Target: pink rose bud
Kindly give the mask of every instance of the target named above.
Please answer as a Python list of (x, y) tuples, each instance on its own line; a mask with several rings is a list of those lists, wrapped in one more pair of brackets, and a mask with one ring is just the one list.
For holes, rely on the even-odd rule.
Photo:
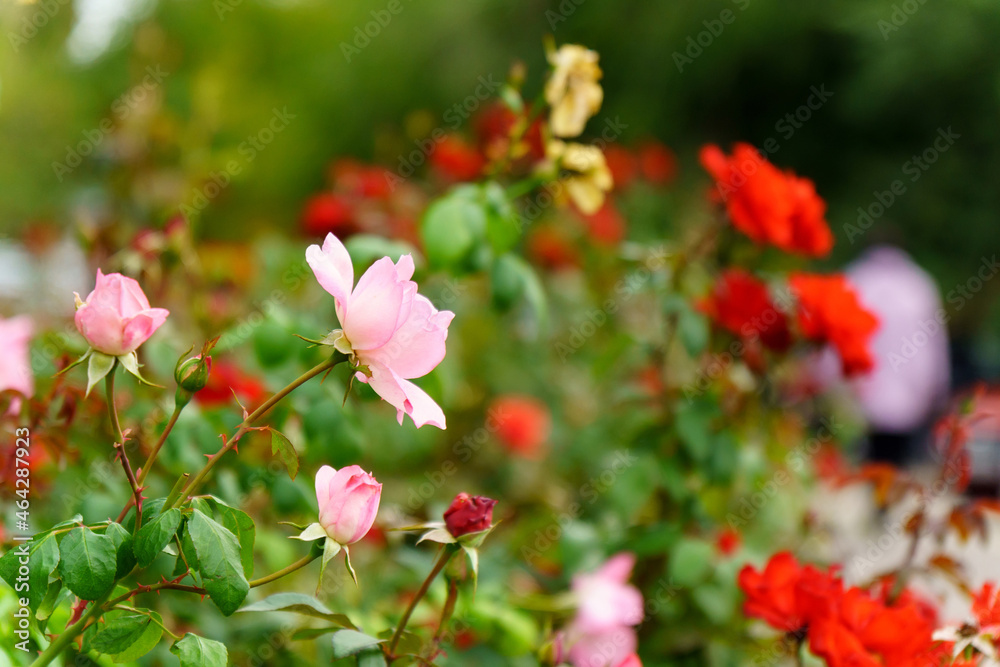
[(319, 522), (330, 538), (344, 547), (356, 542), (365, 536), (373, 525), (378, 510), (382, 486), (375, 478), (356, 465), (352, 465), (337, 470), (329, 466), (322, 466), (317, 473), (315, 482), (319, 511)]
[(409, 415), (417, 427), (429, 424), (445, 429), (446, 424), (444, 413), (434, 400), (410, 380), (429, 374), (445, 357), (448, 328), (455, 313), (437, 310), (431, 301), (417, 292), (418, 286), (411, 278), (415, 269), (411, 255), (402, 255), (395, 264), (388, 256), (377, 260), (354, 284), (354, 267), (346, 247), (332, 234), (328, 234), (322, 247), (314, 244), (307, 249), (306, 258), (320, 285), (334, 297), (336, 313), (343, 329), (335, 346), (368, 371), (356, 373), (356, 379), (369, 384), (376, 393), (397, 409), (397, 421), (402, 424), (404, 415)]
[(77, 294), (78, 305), (75, 317), (76, 327), (95, 351), (114, 356), (126, 355), (134, 351), (152, 335), (165, 321), (169, 313), (166, 309), (152, 308), (138, 283), (134, 280), (117, 273), (105, 275), (98, 268), (95, 289), (90, 293), (85, 302), (80, 302)]
[(444, 514), (445, 523), (448, 531), (452, 536), (457, 538), (466, 534), (483, 531), (491, 527), (493, 510), (498, 501), (482, 496), (470, 496), (465, 492), (458, 494)]

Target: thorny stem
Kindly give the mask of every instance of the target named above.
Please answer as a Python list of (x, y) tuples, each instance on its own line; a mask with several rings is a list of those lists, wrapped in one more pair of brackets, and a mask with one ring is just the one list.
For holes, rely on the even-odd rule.
[(188, 484), (182, 493), (171, 505), (172, 508), (196, 492), (217, 462), (229, 451), (235, 447), (243, 436), (251, 430), (252, 424), (258, 420), (280, 401), (295, 389), (311, 379), (331, 369), (339, 363), (346, 360), (346, 356), (337, 353), (297, 378), (288, 385), (276, 393), (252, 413), (248, 415), (235, 433), (217, 453), (209, 457), (208, 461), (205, 465)]
[(116, 368), (113, 367), (110, 373), (106, 376), (105, 381), (108, 408), (115, 436), (114, 448), (117, 450), (118, 456), (131, 488), (136, 511), (135, 530), (139, 529), (141, 525), (142, 489), (134, 474), (125, 449), (125, 438), (121, 428), (115, 401), (115, 374)]
[(142, 467), (137, 481), (141, 485), (145, 480), (167, 438), (175, 425), (184, 405), (175, 405), (173, 412), (171, 417)]
[(104, 611), (103, 606), (110, 593), (92, 603), (90, 609), (84, 613), (78, 621), (63, 631), (35, 660), (30, 667), (44, 667), (49, 664), (69, 646), (72, 642), (87, 626), (93, 620), (100, 616)]

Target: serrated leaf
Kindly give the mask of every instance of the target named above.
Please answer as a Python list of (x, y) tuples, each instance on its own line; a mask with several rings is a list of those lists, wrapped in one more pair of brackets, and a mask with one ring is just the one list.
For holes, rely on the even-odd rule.
[(377, 648), (382, 643), (386, 640), (375, 638), (355, 630), (345, 629), (334, 633), (332, 640), (334, 658), (338, 659), (356, 655), (369, 649)]
[(133, 536), (121, 525), (113, 522), (109, 524), (105, 531), (105, 535), (111, 539), (116, 549), (116, 579), (120, 579), (130, 573), (134, 567), (136, 563), (133, 547)]
[(170, 652), (179, 657), (180, 667), (226, 667), (228, 660), (228, 652), (226, 646), (220, 642), (206, 639), (188, 632), (179, 640), (171, 646)]
[[(57, 567), (60, 557), (56, 536), (49, 533), (40, 538), (36, 536), (31, 542), (23, 543), (28, 555), (28, 586), (27, 595), (31, 610), (37, 610), (47, 593), (49, 576)], [(8, 550), (0, 560), (0, 576), (12, 589), (17, 590), (20, 560), (25, 554), (20, 545)]]
[(95, 533), (85, 526), (81, 526), (67, 533), (59, 547), (60, 556), (59, 571), (66, 586), (81, 599), (96, 600), (110, 591), (114, 584), (117, 567), (117, 553), (112, 538)]
[(357, 654), (357, 667), (385, 667), (387, 664), (384, 654), (381, 650), (374, 649), (363, 651)]
[(90, 356), (88, 364), (88, 382), (85, 394), (88, 396), (94, 385), (105, 377), (114, 367), (116, 361), (115, 357), (104, 354), (95, 350)]
[(109, 621), (90, 639), (89, 648), (111, 656), (113, 661), (117, 663), (133, 662), (153, 649), (159, 641), (162, 631), (160, 616), (154, 612), (150, 612), (155, 619), (143, 614), (120, 616)]
[(294, 480), (299, 471), (299, 461), (298, 454), (294, 446), (288, 438), (275, 429), (271, 428), (271, 444), (272, 454), (277, 456), (285, 466), (289, 474), (290, 478)]
[(200, 511), (195, 509), (186, 524), (198, 561), (198, 569), (202, 577), (203, 585), (215, 605), (227, 616), (235, 612), (245, 599), (249, 591), (249, 585), (243, 571), (239, 541), (233, 533)]
[(326, 607), (322, 602), (311, 596), (298, 593), (278, 593), (238, 610), (242, 612), (267, 612), (278, 611), (291, 612), (322, 619), (335, 623), (343, 627), (354, 629), (354, 625), (346, 615), (333, 612)]
[(181, 524), (182, 514), (179, 509), (173, 508), (156, 516), (141, 526), (134, 539), (133, 549), (136, 559), (141, 567), (148, 567), (164, 548), (174, 537)]
[(218, 505), (218, 512), (224, 526), (237, 537), (240, 546), (241, 560), (245, 576), (249, 579), (253, 575), (254, 565), (253, 553), (256, 533), (255, 525), (251, 517), (241, 510), (224, 505)]

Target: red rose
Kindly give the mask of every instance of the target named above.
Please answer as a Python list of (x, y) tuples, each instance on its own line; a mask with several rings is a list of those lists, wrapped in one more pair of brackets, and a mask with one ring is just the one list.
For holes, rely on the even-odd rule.
[(324, 236), (328, 233), (333, 233), (341, 237), (345, 237), (357, 231), (352, 206), (343, 198), (331, 193), (323, 193), (312, 196), (307, 202), (302, 213), (302, 223), (303, 229), (307, 234), (317, 236)]
[(875, 362), (868, 346), (879, 325), (878, 319), (861, 305), (855, 292), (845, 277), (839, 274), (829, 276), (801, 273), (793, 273), (789, 279), (789, 284), (798, 300), (798, 322), (805, 336), (810, 339), (831, 344), (839, 354), (845, 376), (850, 376), (868, 372), (874, 367)]
[(748, 616), (764, 620), (773, 627), (788, 632), (796, 632), (809, 625), (811, 621), (824, 613), (831, 597), (840, 589), (840, 582), (831, 573), (821, 571), (812, 566), (800, 566), (792, 554), (785, 552), (774, 554), (761, 573), (748, 564), (739, 572), (738, 583), (745, 594), (744, 613)]
[(742, 269), (728, 269), (718, 279), (710, 296), (702, 302), (701, 307), (719, 326), (746, 340), (757, 338), (768, 348), (777, 351), (785, 351), (791, 345), (791, 336), (786, 315), (772, 302), (767, 285)]
[(429, 157), (429, 161), (432, 167), (450, 181), (457, 182), (473, 181), (480, 176), (486, 163), (485, 159), (476, 148), (468, 144), (460, 137), (456, 135), (447, 135), (434, 148)]
[(443, 513), (447, 529), (452, 536), (457, 538), (467, 534), (483, 531), (491, 527), (493, 510), (498, 501), (481, 496), (470, 496), (464, 492), (457, 495), (448, 509)]
[(677, 161), (673, 152), (666, 146), (654, 141), (649, 141), (638, 147), (638, 158), (640, 169), (645, 180), (658, 185), (666, 185), (673, 181), (677, 174)]
[(833, 237), (824, 218), (825, 204), (817, 194), (811, 181), (780, 170), (768, 161), (753, 147), (745, 143), (739, 143), (734, 146), (732, 157), (727, 157), (717, 145), (704, 146), (700, 153), (701, 163), (717, 183), (712, 198), (724, 205), (734, 226), (756, 242), (772, 244), (786, 251), (824, 257), (832, 249)]
[(513, 454), (531, 459), (539, 457), (551, 431), (551, 417), (547, 406), (542, 402), (532, 397), (512, 395), (499, 397), (489, 407), (490, 416), (495, 423), (497, 439)]

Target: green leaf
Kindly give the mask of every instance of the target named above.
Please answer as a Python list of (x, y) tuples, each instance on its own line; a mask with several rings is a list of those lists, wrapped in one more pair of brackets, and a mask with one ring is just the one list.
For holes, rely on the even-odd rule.
[(678, 543), (670, 557), (668, 574), (672, 582), (681, 587), (692, 588), (700, 584), (712, 569), (714, 547), (707, 541), (691, 538), (684, 538)]
[(332, 612), (322, 602), (311, 596), (298, 593), (278, 593), (238, 610), (242, 612), (266, 612), (279, 611), (292, 612), (326, 620), (347, 628), (355, 628), (354, 624), (345, 615)]
[(95, 533), (85, 526), (81, 526), (66, 534), (59, 547), (60, 555), (59, 570), (65, 584), (75, 595), (86, 600), (96, 600), (109, 592), (114, 584), (117, 567), (117, 552), (114, 541), (109, 537)]
[(212, 505), (206, 498), (197, 497), (190, 500), (190, 507), (193, 509), (199, 510), (207, 516), (212, 516), (213, 511), (212, 509)]
[(136, 564), (136, 559), (133, 547), (134, 542), (133, 537), (124, 527), (117, 523), (110, 523), (105, 531), (105, 535), (111, 539), (116, 549), (116, 579), (120, 579), (130, 573)]
[(213, 602), (227, 616), (235, 612), (243, 602), (249, 591), (249, 585), (243, 571), (239, 541), (233, 533), (196, 508), (186, 525), (198, 560), (198, 571), (202, 574), (203, 585)]
[(375, 648), (386, 640), (372, 637), (356, 630), (345, 629), (334, 633), (332, 639), (334, 658), (337, 659), (356, 655), (363, 651)]
[(707, 318), (688, 307), (680, 312), (677, 324), (679, 337), (688, 354), (695, 358), (707, 347), (709, 336), (709, 328)]
[(46, 594), (42, 601), (39, 605), (36, 614), (36, 618), (40, 621), (45, 621), (51, 616), (52, 612), (56, 609), (63, 599), (63, 592), (68, 597), (71, 593), (64, 591), (61, 579), (56, 579), (49, 582)]
[(490, 181), (482, 186), (482, 190), (487, 206), (487, 237), (495, 253), (501, 254), (513, 249), (521, 235), (521, 218), (509, 199), (503, 187), (495, 181)]
[(295, 448), (288, 438), (274, 428), (270, 429), (272, 436), (271, 441), (272, 455), (276, 454), (282, 462), (288, 471), (290, 476), (294, 481), (299, 469), (299, 461), (298, 454)]
[(457, 190), (433, 203), (426, 209), (421, 220), (420, 231), (429, 263), (433, 266), (446, 267), (456, 265), (469, 255), (486, 226), (486, 214), (482, 206), (469, 198), (461, 190)]
[(94, 385), (105, 377), (114, 367), (116, 359), (112, 356), (94, 350), (90, 356), (88, 366), (88, 382), (86, 392), (88, 396)]
[(292, 640), (310, 640), (315, 639), (324, 635), (336, 632), (343, 628), (338, 627), (327, 627), (323, 628), (303, 628), (296, 631), (292, 634)]
[[(31, 610), (37, 610), (47, 593), (49, 576), (57, 567), (60, 557), (56, 536), (50, 533), (40, 538), (36, 536), (33, 540), (8, 550), (0, 560), (0, 577), (20, 594), (27, 592)], [(28, 582), (18, 581), (20, 560), (24, 555), (28, 555)], [(26, 591), (23, 588), (26, 582), (28, 587)]]
[(178, 508), (173, 508), (156, 516), (142, 525), (135, 536), (133, 550), (136, 558), (140, 566), (145, 567), (149, 566), (166, 545), (172, 540), (180, 526), (182, 519), (182, 513)]
[(90, 639), (89, 648), (111, 656), (114, 662), (119, 663), (133, 662), (153, 649), (159, 641), (162, 634), (161, 617), (154, 612), (150, 612), (151, 616), (141, 614), (120, 616), (109, 621)]
[(228, 660), (228, 652), (225, 645), (217, 641), (209, 640), (193, 634), (189, 633), (171, 646), (170, 651), (179, 658), (181, 667), (226, 667)]
[(241, 510), (220, 504), (218, 508), (218, 512), (224, 526), (237, 537), (240, 546), (241, 560), (245, 576), (249, 579), (253, 575), (254, 565), (253, 553), (255, 541), (255, 526), (251, 517)]
[(387, 664), (384, 654), (381, 650), (374, 649), (363, 651), (357, 654), (357, 667), (385, 667)]
[(327, 537), (324, 543), (324, 546), (319, 576), (319, 585), (322, 586), (324, 579), (326, 568), (329, 562), (335, 555), (341, 551), (342, 547), (339, 543), (332, 539)]

